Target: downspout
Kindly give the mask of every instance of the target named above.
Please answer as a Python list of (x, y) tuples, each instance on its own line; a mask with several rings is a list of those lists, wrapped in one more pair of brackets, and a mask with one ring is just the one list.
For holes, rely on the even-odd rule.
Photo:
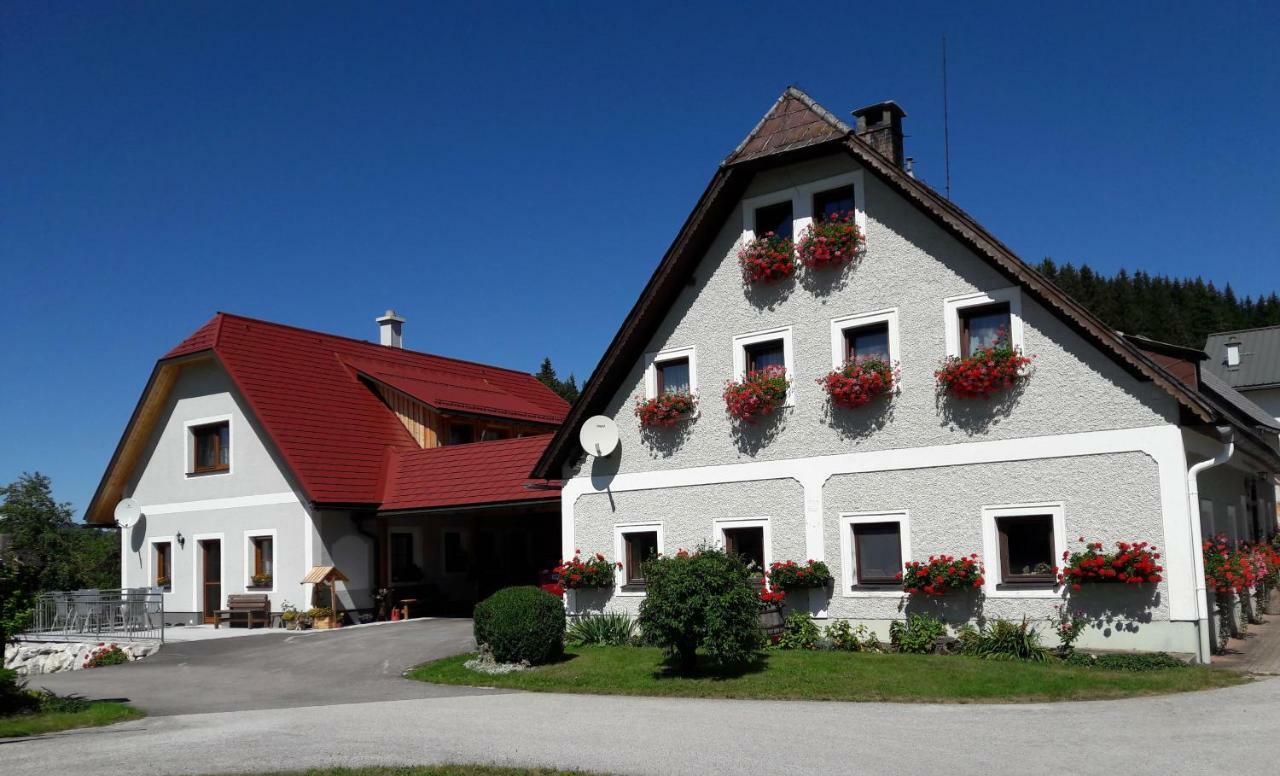
[(1191, 466), (1187, 473), (1187, 486), (1192, 546), (1193, 570), (1195, 578), (1198, 619), (1197, 627), (1199, 639), (1197, 662), (1208, 665), (1211, 659), (1210, 626), (1202, 546), (1203, 540), (1201, 529), (1198, 477), (1201, 472), (1226, 463), (1234, 454), (1234, 432), (1230, 426), (1217, 426), (1216, 430), (1223, 445), (1221, 451), (1214, 457)]

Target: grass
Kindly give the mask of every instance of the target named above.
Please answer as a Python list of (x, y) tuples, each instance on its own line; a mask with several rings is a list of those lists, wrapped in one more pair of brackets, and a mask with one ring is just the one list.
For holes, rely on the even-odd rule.
[(476, 765), (440, 765), (434, 766), (344, 768), (332, 768), (271, 772), (260, 772), (257, 776), (590, 776), (587, 772), (534, 768), (516, 768)]
[(1226, 687), (1248, 681), (1235, 673), (1198, 666), (1146, 672), (1118, 672), (1069, 666), (1053, 661), (1044, 664), (991, 661), (963, 657), (827, 652), (769, 651), (756, 664), (732, 673), (706, 671), (694, 676), (672, 675), (658, 648), (598, 647), (571, 648), (562, 662), (494, 677), (465, 669), (467, 654), (418, 666), (407, 675), (411, 678), (433, 683), (507, 688), (543, 692), (714, 698), (924, 702), (1029, 702), (1108, 699)]
[(82, 711), (52, 711), (6, 716), (0, 716), (0, 738), (29, 736), (77, 728), (103, 726), (144, 716), (143, 712), (123, 703), (111, 701), (95, 701)]

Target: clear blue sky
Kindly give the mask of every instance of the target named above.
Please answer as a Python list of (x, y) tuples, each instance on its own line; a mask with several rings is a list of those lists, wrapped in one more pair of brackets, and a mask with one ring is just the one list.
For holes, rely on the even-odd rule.
[(1275, 37), (1280, 21), (1277, 3), (1108, 3), (1046, 9), (1035, 5), (811, 3), (807, 19), (766, 4), (443, 3), (13, 2), (0, 3), (0, 354), (0, 480), (37, 469), (52, 475), (57, 495), (84, 508), (157, 357), (220, 309), (372, 339), (375, 315), (392, 305), (406, 317), (407, 346), (533, 371), (545, 354), (585, 379), (715, 168), (790, 82), (838, 113), (891, 97), (907, 109), (907, 146), (920, 176), (941, 189), (943, 169), (939, 39), (950, 39), (952, 197), (1029, 261), (1042, 258), (1207, 278), (1253, 296), (1280, 288), (1277, 231), (1280, 220), (1280, 64)]

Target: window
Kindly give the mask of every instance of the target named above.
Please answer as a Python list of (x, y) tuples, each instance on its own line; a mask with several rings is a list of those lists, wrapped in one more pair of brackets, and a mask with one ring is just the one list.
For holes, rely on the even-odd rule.
[(661, 395), (666, 393), (685, 392), (690, 391), (690, 360), (686, 357), (681, 357), (655, 363), (657, 386), (657, 394)]
[(834, 214), (843, 217), (844, 214), (855, 210), (854, 191), (853, 186), (850, 185), (816, 193), (813, 197), (813, 217), (815, 221), (823, 221)]
[(857, 585), (864, 586), (902, 584), (899, 575), (903, 568), (901, 540), (901, 523), (897, 521), (855, 523), (852, 527), (854, 551), (853, 561)]
[(481, 436), (481, 441), (488, 441), (505, 439), (510, 438), (510, 432), (508, 429), (490, 427), (483, 429)]
[(845, 347), (845, 360), (875, 357), (885, 361), (890, 361), (889, 330), (888, 320), (876, 323), (851, 327), (843, 331)]
[(192, 427), (191, 431), (193, 442), (193, 473), (220, 472), (229, 470), (229, 421), (206, 424)]
[(781, 366), (785, 368), (785, 353), (784, 342), (780, 339), (754, 343), (745, 346), (746, 360), (746, 371), (758, 371), (770, 366)]
[(1240, 343), (1228, 343), (1226, 346), (1226, 365), (1229, 367), (1238, 367), (1240, 364)]
[(753, 570), (765, 571), (766, 567), (765, 542), (764, 526), (750, 526), (748, 527), (726, 527), (722, 529), (723, 534), (724, 548), (727, 553), (739, 555), (752, 566)]
[(475, 428), (471, 424), (463, 423), (455, 423), (451, 422), (449, 424), (448, 445), (454, 445), (472, 443), (475, 439)]
[[(792, 341), (792, 329), (788, 327), (734, 336), (733, 341), (734, 352), (733, 357), (735, 380), (742, 381), (748, 372), (761, 370), (773, 366), (781, 366), (789, 377), (795, 376), (794, 351)], [(792, 389), (788, 394), (785, 406), (793, 406), (795, 393)]]
[(776, 236), (790, 239), (793, 235), (793, 214), (791, 200), (778, 203), (755, 209), (755, 219), (754, 232), (757, 237), (763, 237), (771, 232)]
[(170, 589), (172, 584), (172, 565), (171, 542), (166, 541), (153, 543), (153, 586)]
[(390, 575), (392, 583), (403, 583), (421, 581), (422, 573), (416, 562), (415, 539), (415, 534), (406, 532), (391, 532), (390, 537)]
[(967, 357), (980, 349), (992, 347), (999, 342), (1011, 345), (1012, 322), (1009, 303), (1004, 302), (960, 309), (960, 339), (961, 357)]
[(995, 520), (999, 539), (1001, 581), (1006, 584), (1052, 584), (1056, 583), (1055, 564), (1054, 518), (1049, 514), (1000, 517)]
[(464, 573), (469, 569), (461, 532), (448, 531), (443, 534), (443, 563), (445, 573), (453, 574)]
[(274, 537), (269, 535), (250, 537), (251, 551), (251, 582), (256, 587), (271, 587), (273, 582)]
[(624, 572), (625, 588), (642, 589), (644, 584), (643, 563), (655, 557), (659, 550), (658, 534), (656, 530), (640, 530), (624, 533), (623, 538), (625, 551)]

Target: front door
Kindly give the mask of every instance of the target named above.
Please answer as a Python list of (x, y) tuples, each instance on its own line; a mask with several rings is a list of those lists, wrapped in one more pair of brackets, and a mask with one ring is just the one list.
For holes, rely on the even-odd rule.
[(202, 606), (203, 622), (212, 623), (215, 619), (215, 612), (221, 608), (221, 540), (203, 540), (199, 542), (203, 572), (202, 589)]

